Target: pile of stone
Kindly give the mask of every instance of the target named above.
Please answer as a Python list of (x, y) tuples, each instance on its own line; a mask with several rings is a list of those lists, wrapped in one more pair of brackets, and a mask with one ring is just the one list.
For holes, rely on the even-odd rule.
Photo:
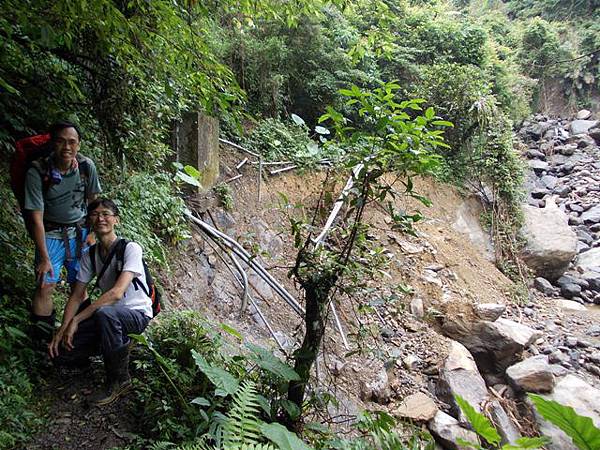
[(523, 152), (529, 168), (526, 178), (527, 205), (523, 207), (525, 222), (523, 233), (527, 242), (524, 259), (539, 277), (535, 283), (536, 288), (548, 295), (561, 296), (579, 303), (600, 303), (600, 121), (591, 119), (591, 111), (581, 110), (575, 120), (553, 119), (538, 114), (524, 124), (518, 134), (527, 147)]

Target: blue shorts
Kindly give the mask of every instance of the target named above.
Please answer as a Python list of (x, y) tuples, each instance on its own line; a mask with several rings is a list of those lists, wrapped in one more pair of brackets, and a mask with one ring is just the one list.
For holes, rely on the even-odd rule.
[[(73, 283), (76, 281), (76, 277), (80, 267), (80, 262), (77, 257), (77, 240), (74, 238), (69, 240), (70, 253), (73, 259), (68, 259), (63, 240), (59, 238), (52, 238), (46, 237), (45, 240), (48, 253), (54, 272), (54, 277), (50, 277), (50, 273), (46, 273), (44, 280), (45, 283), (57, 283), (60, 279), (61, 270), (64, 265), (67, 271), (67, 283)], [(88, 233), (87, 228), (82, 228), (82, 254), (88, 251), (89, 247), (85, 243)], [(39, 254), (36, 249), (35, 261), (36, 267), (39, 262)]]

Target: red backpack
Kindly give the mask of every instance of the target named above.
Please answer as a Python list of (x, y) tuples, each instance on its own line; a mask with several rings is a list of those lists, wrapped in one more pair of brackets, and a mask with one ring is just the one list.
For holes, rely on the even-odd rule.
[(52, 151), (52, 146), (50, 143), (51, 138), (50, 134), (43, 134), (28, 137), (17, 141), (15, 145), (16, 150), (13, 156), (10, 166), (10, 179), (11, 187), (18, 202), (21, 210), (23, 210), (25, 194), (25, 181), (27, 172), (35, 160), (49, 156)]

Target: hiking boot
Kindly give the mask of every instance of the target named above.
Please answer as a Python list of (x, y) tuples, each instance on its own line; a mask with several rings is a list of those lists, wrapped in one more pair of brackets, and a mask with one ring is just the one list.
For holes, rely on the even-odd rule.
[(130, 376), (128, 371), (129, 359), (129, 346), (125, 346), (120, 349), (108, 355), (104, 355), (104, 362), (106, 373), (106, 382), (102, 391), (93, 396), (90, 400), (93, 405), (101, 407), (112, 403), (131, 389), (132, 385)]

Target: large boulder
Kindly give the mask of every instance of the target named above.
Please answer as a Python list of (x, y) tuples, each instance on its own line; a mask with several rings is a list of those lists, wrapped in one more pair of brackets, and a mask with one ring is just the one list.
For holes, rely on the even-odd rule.
[(598, 125), (598, 121), (594, 120), (574, 120), (570, 125), (570, 130), (573, 135), (584, 134), (588, 132), (592, 128)]
[(539, 393), (546, 392), (550, 392), (554, 386), (554, 376), (546, 355), (538, 355), (527, 359), (510, 367), (506, 371), (507, 378), (513, 386), (522, 391)]
[[(543, 397), (573, 408), (577, 414), (591, 418), (596, 427), (600, 427), (600, 391), (581, 379), (573, 375), (569, 374), (560, 380), (556, 385), (552, 393), (547, 395), (543, 395)], [(542, 434), (551, 438), (553, 443), (545, 445), (548, 450), (578, 450), (569, 437), (562, 431), (550, 423), (546, 421), (536, 412), (536, 418)]]
[(524, 214), (524, 225), (521, 231), (526, 241), (523, 253), (523, 258), (527, 265), (539, 276), (552, 280), (558, 278), (567, 268), (572, 258), (576, 255), (577, 241), (577, 234), (568, 226), (568, 216), (558, 208), (553, 199), (547, 198), (545, 208), (537, 208), (526, 205), (522, 207)]
[(446, 318), (442, 326), (442, 330), (447, 336), (460, 342), (473, 354), (481, 369), (487, 372), (503, 371), (509, 366), (518, 361), (523, 350), (533, 343), (541, 334), (531, 328), (508, 319), (498, 319), (494, 322), (488, 321), (476, 321), (458, 316)]
[(454, 395), (459, 395), (469, 402), (476, 410), (481, 411), (482, 404), (487, 398), (488, 394), (485, 382), (479, 372), (473, 357), (465, 347), (456, 341), (451, 341), (449, 354), (439, 372), (439, 380), (437, 388), (437, 393), (439, 398), (453, 406), (454, 412), (457, 417), (462, 416), (458, 406), (455, 402)]

